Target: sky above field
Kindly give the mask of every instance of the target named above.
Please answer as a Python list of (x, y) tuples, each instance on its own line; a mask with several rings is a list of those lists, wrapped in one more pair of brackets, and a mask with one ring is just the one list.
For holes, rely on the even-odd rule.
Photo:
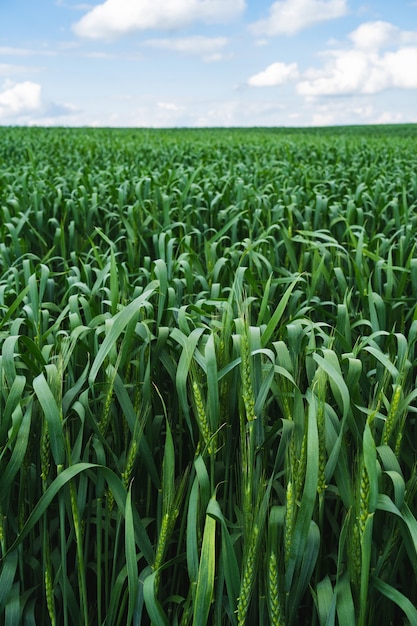
[(417, 0), (145, 0), (113, 0), (80, 2), (75, 0), (0, 0), (0, 124), (174, 127), (235, 126), (296, 126), (417, 122)]

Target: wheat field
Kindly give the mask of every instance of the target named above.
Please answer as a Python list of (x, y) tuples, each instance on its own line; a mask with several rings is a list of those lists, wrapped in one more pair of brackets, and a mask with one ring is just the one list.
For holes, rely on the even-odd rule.
[(237, 129), (165, 130), (0, 128), (0, 622), (6, 626), (24, 625), (285, 626), (417, 625), (417, 384), (417, 126), (317, 129)]

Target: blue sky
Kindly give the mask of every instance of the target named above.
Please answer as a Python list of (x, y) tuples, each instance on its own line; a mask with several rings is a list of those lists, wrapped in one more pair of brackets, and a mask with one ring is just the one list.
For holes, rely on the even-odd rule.
[(417, 0), (139, 0), (36, 0), (0, 0), (0, 124), (91, 126), (197, 127), (202, 126), (303, 126), (417, 122)]

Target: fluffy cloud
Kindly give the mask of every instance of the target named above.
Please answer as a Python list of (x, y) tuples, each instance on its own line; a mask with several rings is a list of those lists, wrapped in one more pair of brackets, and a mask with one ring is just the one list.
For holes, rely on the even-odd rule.
[(74, 25), (73, 29), (78, 36), (93, 39), (112, 39), (138, 31), (151, 29), (166, 30), (173, 30), (186, 27), (196, 22), (213, 23), (219, 23), (226, 22), (234, 18), (244, 10), (246, 5), (245, 0), (157, 0), (106, 0), (105, 2), (96, 6)]
[(379, 49), (390, 43), (393, 44), (397, 43), (401, 32), (399, 28), (390, 23), (382, 21), (378, 21), (374, 22), (367, 22), (362, 24), (348, 36), (356, 48), (370, 51)]
[(417, 75), (416, 71), (417, 63), (417, 47), (400, 48), (395, 52), (389, 52), (385, 53), (382, 59), (382, 64), (388, 78), (388, 82), (387, 87), (396, 87), (406, 89), (417, 89)]
[(417, 43), (417, 31), (403, 31), (391, 23), (382, 21), (374, 21), (361, 24), (358, 28), (348, 36), (356, 48), (370, 51), (384, 48)]
[[(305, 77), (297, 86), (298, 93), (306, 97), (360, 94), (374, 94), (390, 88), (417, 89), (417, 74), (414, 70), (417, 66), (417, 46), (405, 45), (417, 40), (417, 32), (402, 31), (393, 25), (388, 23), (379, 21), (362, 24), (359, 28), (350, 34), (349, 38), (353, 45), (350, 49), (340, 49), (324, 53), (325, 63), (321, 69), (313, 69), (306, 72)], [(396, 45), (397, 49), (391, 49)]]
[(145, 45), (151, 47), (180, 53), (188, 55), (196, 55), (201, 57), (206, 61), (222, 60), (221, 52), (228, 42), (227, 38), (221, 37), (207, 37), (198, 35), (182, 38), (164, 38), (152, 39), (145, 41)]
[(25, 82), (9, 85), (0, 93), (0, 119), (5, 119), (29, 113), (37, 112), (42, 109), (41, 87), (39, 84), (29, 81)]
[(13, 83), (7, 80), (0, 94), (0, 122), (16, 124), (44, 124), (51, 125), (64, 118), (70, 118), (79, 111), (72, 104), (62, 104), (45, 101), (43, 97), (41, 85), (30, 81), (26, 81), (18, 83)]
[(281, 85), (296, 79), (298, 75), (297, 63), (287, 64), (280, 62), (275, 62), (267, 67), (264, 71), (252, 76), (248, 80), (248, 85), (258, 87), (269, 86), (274, 86)]
[(341, 17), (347, 13), (347, 0), (278, 0), (272, 4), (268, 17), (252, 24), (251, 29), (254, 34), (259, 35), (272, 36), (282, 34), (292, 35), (317, 23)]

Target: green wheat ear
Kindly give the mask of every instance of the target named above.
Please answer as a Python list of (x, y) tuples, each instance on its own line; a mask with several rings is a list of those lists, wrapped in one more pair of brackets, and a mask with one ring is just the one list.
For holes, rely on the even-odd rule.
[(137, 439), (133, 439), (129, 447), (125, 470), (123, 471), (121, 476), (124, 487), (127, 489), (131, 479), (138, 451), (138, 444), (136, 440)]
[(317, 394), (318, 398), (317, 418), (317, 425), (319, 445), (319, 466), (318, 491), (319, 494), (323, 494), (327, 486), (326, 484), (325, 469), (327, 461), (326, 438), (325, 411), (325, 407), (327, 383), (327, 377), (323, 370), (319, 369), (318, 374)]
[(202, 435), (204, 443), (207, 447), (209, 454), (211, 454), (213, 450), (213, 445), (211, 442), (212, 437), (206, 413), (205, 406), (199, 384), (194, 380), (192, 384), (193, 395), (196, 409), (196, 414), (200, 431)]
[(402, 394), (402, 387), (399, 383), (395, 387), (394, 391), (390, 405), (389, 411), (385, 422), (383, 434), (383, 444), (388, 445), (394, 428), (396, 423)]
[(243, 573), (237, 607), (237, 614), (238, 626), (243, 626), (245, 625), (251, 597), (255, 580), (255, 562), (258, 545), (259, 529), (256, 523), (253, 528), (248, 550), (243, 568)]
[(45, 489), (48, 478), (51, 462), (50, 445), (47, 422), (44, 418), (42, 423), (41, 446), (41, 476)]
[(293, 485), (291, 481), (289, 481), (286, 488), (286, 497), (285, 530), (285, 538), (284, 542), (285, 550), (285, 562), (287, 566), (289, 560), (292, 542), (293, 529), (294, 525), (295, 507), (295, 501), (294, 494)]
[(46, 601), (48, 613), (52, 626), (55, 626), (56, 622), (56, 618), (55, 605), (53, 585), (52, 574), (52, 567), (50, 557), (49, 547), (46, 551), (45, 562), (45, 587)]
[(269, 607), (271, 626), (285, 626), (281, 604), (279, 589), (279, 576), (277, 558), (275, 552), (272, 551), (269, 558), (268, 569), (268, 583)]
[(101, 418), (99, 422), (99, 430), (102, 436), (106, 435), (110, 423), (111, 417), (111, 409), (114, 392), (114, 376), (107, 375), (107, 390), (105, 398), (103, 412)]

